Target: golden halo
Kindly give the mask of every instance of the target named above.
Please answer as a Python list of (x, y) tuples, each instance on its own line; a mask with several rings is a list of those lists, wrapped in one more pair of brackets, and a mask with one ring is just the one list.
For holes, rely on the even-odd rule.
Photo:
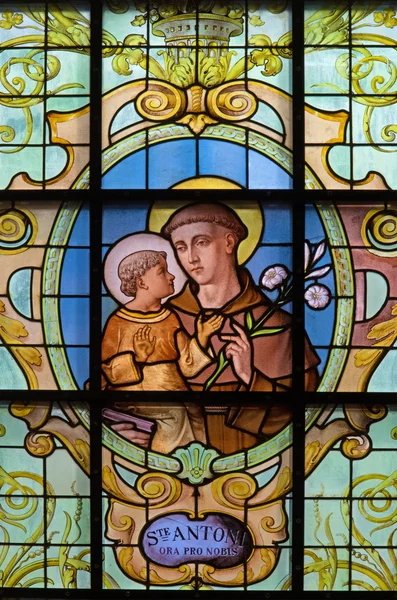
[[(262, 235), (264, 223), (264, 217), (257, 201), (244, 201), (243, 208), (241, 201), (233, 200), (227, 200), (222, 202), (236, 213), (247, 228), (248, 232), (247, 238), (240, 243), (237, 257), (239, 266), (246, 263), (255, 251)], [(176, 201), (173, 202), (155, 201), (150, 211), (148, 223), (149, 232), (160, 233), (163, 226), (172, 215), (176, 211), (192, 202), (198, 201), (195, 197), (190, 200)], [(188, 190), (207, 189), (211, 189), (215, 191), (218, 189), (242, 189), (240, 186), (220, 177), (200, 177), (187, 180), (172, 187), (172, 189), (184, 189)]]

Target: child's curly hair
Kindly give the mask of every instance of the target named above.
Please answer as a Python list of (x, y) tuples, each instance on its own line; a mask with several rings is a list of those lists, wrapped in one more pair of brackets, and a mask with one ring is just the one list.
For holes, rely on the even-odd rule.
[(165, 260), (167, 256), (166, 252), (158, 251), (145, 250), (132, 253), (123, 259), (118, 266), (118, 275), (121, 281), (120, 289), (126, 296), (133, 297), (136, 295), (137, 287), (137, 279), (142, 276), (151, 268), (159, 264), (162, 256)]

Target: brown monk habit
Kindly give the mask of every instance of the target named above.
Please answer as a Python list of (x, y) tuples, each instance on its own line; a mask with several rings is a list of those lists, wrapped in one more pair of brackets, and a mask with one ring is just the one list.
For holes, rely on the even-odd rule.
[[(278, 433), (290, 422), (292, 415), (290, 408), (282, 404), (264, 406), (262, 402), (262, 395), (252, 396), (253, 406), (206, 407), (207, 434), (209, 443), (223, 452), (228, 453), (237, 451), (242, 448), (249, 447)], [(255, 392), (286, 391), (291, 388), (292, 360), (291, 314), (277, 308), (266, 321), (264, 326), (270, 328), (282, 328), (282, 332), (253, 339), (253, 376), (249, 386), (242, 384), (235, 375), (230, 365), (223, 372), (210, 391), (250, 391)], [(217, 356), (224, 345), (219, 336), (223, 334), (236, 334), (230, 325), (234, 321), (244, 327), (247, 313), (249, 310), (255, 323), (273, 307), (267, 297), (255, 286), (247, 269), (239, 269), (239, 276), (242, 286), (241, 293), (219, 311), (226, 317), (221, 331), (211, 338), (212, 352)], [(189, 334), (193, 335), (195, 321), (201, 311), (209, 315), (218, 310), (201, 309), (195, 291), (195, 284), (187, 282), (180, 294), (170, 299), (169, 304), (178, 314), (183, 326)], [(315, 389), (317, 382), (317, 366), (320, 361), (305, 339), (305, 350), (306, 386), (308, 390)], [(215, 371), (216, 365), (212, 362), (197, 376), (188, 380), (192, 391), (203, 391), (206, 382)], [(220, 405), (227, 402), (227, 395), (218, 401)]]

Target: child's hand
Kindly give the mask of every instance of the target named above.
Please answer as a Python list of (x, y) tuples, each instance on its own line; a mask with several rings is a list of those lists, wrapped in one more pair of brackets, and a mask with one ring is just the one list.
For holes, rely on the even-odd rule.
[(147, 325), (137, 330), (133, 337), (133, 347), (137, 362), (146, 362), (148, 358), (153, 352), (155, 348), (156, 340), (156, 336), (152, 337), (150, 333), (152, 328)]
[(221, 329), (225, 318), (221, 315), (214, 315), (204, 322), (201, 314), (197, 321), (196, 328), (197, 326), (197, 338), (200, 344), (203, 348), (207, 347), (210, 337), (217, 331)]

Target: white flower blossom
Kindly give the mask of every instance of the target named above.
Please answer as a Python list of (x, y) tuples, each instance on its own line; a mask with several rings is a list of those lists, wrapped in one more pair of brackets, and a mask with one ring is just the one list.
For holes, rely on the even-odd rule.
[(284, 267), (280, 265), (276, 265), (269, 268), (264, 272), (261, 280), (261, 284), (264, 288), (268, 290), (272, 290), (281, 285), (284, 280), (288, 278), (288, 273)]
[(319, 285), (311, 285), (306, 291), (304, 297), (310, 307), (314, 309), (320, 309), (325, 308), (329, 304), (330, 300), (330, 293), (327, 287)]

